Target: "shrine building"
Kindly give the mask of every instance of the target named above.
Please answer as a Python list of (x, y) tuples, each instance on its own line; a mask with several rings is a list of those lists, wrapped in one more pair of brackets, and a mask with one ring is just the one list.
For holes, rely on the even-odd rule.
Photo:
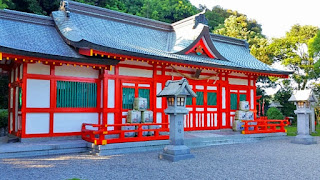
[(238, 108), (239, 101), (244, 100), (249, 101), (250, 110), (256, 112), (256, 81), (259, 76), (271, 76), (283, 78), (287, 78), (290, 72), (275, 69), (258, 60), (250, 54), (249, 46), (246, 41), (210, 33), (204, 13), (201, 13), (171, 24), (71, 1), (67, 3), (63, 1), (59, 10), (52, 12), (51, 17), (9, 10), (0, 10), (0, 72), (9, 74), (9, 132), (23, 139), (28, 138), (72, 136), (81, 136), (81, 123), (88, 123), (105, 125), (122, 124), (126, 122), (127, 111), (133, 109), (133, 101), (135, 97), (145, 97), (148, 102), (148, 110), (153, 111), (154, 123), (168, 123), (168, 116), (164, 114), (167, 104), (165, 98), (155, 97), (164, 87), (167, 80), (178, 80), (185, 77), (198, 97), (185, 100), (190, 113), (185, 118), (185, 131), (230, 129), (234, 120), (235, 112)]

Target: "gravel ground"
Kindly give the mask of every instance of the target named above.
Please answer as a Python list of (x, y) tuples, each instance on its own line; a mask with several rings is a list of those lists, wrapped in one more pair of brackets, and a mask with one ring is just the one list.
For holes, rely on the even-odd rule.
[(303, 145), (291, 144), (289, 139), (284, 140), (279, 140), (265, 141), (254, 143), (227, 145), (213, 146), (204, 148), (194, 149), (191, 151), (197, 158), (172, 163), (164, 160), (158, 160), (158, 152), (141, 153), (99, 157), (81, 154), (73, 155), (50, 156), (30, 158), (8, 159), (0, 159), (0, 180), (6, 180), (25, 179), (29, 180), (38, 179), (62, 180), (74, 178), (85, 179), (97, 179), (101, 180), (110, 179), (114, 180), (121, 179), (150, 179), (154, 180), (159, 179), (163, 180), (172, 179), (176, 180), (183, 179), (206, 179), (210, 180), (215, 179), (269, 179), (320, 179), (319, 175), (320, 167), (320, 144), (312, 145)]

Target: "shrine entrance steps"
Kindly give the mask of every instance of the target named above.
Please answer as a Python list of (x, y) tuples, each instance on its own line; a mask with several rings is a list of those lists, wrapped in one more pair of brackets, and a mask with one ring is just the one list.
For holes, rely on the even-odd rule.
[[(109, 155), (133, 153), (155, 151), (161, 151), (163, 147), (169, 144), (169, 140), (144, 141), (142, 142), (115, 143), (102, 146), (97, 146), (80, 139), (76, 140), (72, 140), (50, 140), (42, 142), (29, 141), (14, 143), (10, 143), (0, 144), (0, 159), (7, 158), (13, 158), (37, 156), (57, 155), (66, 154), (74, 154), (83, 153), (103, 156), (104, 155)], [(256, 134), (243, 135), (238, 132), (234, 132), (230, 130), (218, 130), (214, 131), (191, 131), (185, 132), (185, 143), (188, 147), (193, 148), (207, 147), (210, 146), (227, 144), (246, 143), (251, 143), (263, 140), (268, 140), (290, 138), (284, 133)]]

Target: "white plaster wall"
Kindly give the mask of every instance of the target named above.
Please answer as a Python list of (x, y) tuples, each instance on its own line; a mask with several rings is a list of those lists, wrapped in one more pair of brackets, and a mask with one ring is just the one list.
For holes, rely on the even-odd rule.
[(12, 68), (11, 73), (11, 82), (13, 82), (15, 77), (14, 76), (14, 70)]
[(18, 77), (19, 78), (18, 74), (19, 70), (19, 67), (16, 67), (15, 70), (15, 79), (16, 81)]
[(111, 66), (111, 70), (107, 72), (109, 73), (107, 74), (114, 75), (115, 73), (115, 66)]
[(21, 64), (20, 67), (20, 77), (18, 78), (22, 79), (23, 77), (23, 64)]
[(49, 133), (49, 126), (50, 118), (49, 113), (26, 113), (26, 134), (42, 134)]
[(82, 77), (89, 78), (98, 78), (99, 76), (99, 70), (96, 70), (90, 67), (85, 67), (76, 66), (68, 65), (70, 66), (64, 65), (60, 66), (56, 66), (55, 69), (55, 75), (62, 76)]
[(232, 76), (245, 77), (249, 77), (247, 75), (240, 73), (233, 73), (235, 72), (228, 74)]
[[(108, 126), (110, 124), (114, 124), (114, 113), (108, 113), (107, 116), (107, 120)], [(114, 130), (114, 127), (112, 126), (107, 128), (109, 130)]]
[(50, 80), (41, 80), (31, 79), (27, 79), (27, 89), (26, 96), (27, 94), (26, 100), (27, 98), (26, 106), (30, 108), (49, 108), (50, 106)]
[(226, 90), (224, 86), (222, 89), (222, 109), (226, 109)]
[(14, 113), (10, 112), (10, 118), (9, 116), (10, 120), (10, 129), (12, 132), (13, 128), (13, 114)]
[(248, 80), (246, 79), (230, 78), (228, 78), (229, 84), (238, 85), (248, 85)]
[(252, 88), (250, 91), (250, 99), (251, 103), (250, 101), (252, 111), (254, 108), (254, 98), (255, 100), (254, 96), (255, 98), (254, 94), (254, 90)]
[(156, 123), (162, 123), (162, 113), (156, 113)]
[(49, 65), (45, 65), (41, 63), (35, 63), (31, 64), (27, 64), (27, 73), (30, 74), (37, 74), (50, 75), (50, 67)]
[(145, 61), (144, 62), (140, 61), (133, 61), (135, 60), (131, 61), (131, 59), (127, 59), (129, 60), (121, 61), (118, 63), (121, 64), (135, 65), (140, 66), (151, 67), (153, 66)]
[(77, 132), (81, 132), (81, 129), (82, 123), (87, 123), (98, 124), (98, 113), (54, 113), (54, 119), (53, 132), (56, 133), (60, 133)]
[[(156, 102), (156, 108), (161, 108), (162, 106), (162, 98), (161, 97), (157, 97)], [(156, 88), (157, 88), (156, 91), (157, 95), (162, 89), (162, 83), (157, 83)]]
[(10, 108), (13, 108), (13, 88), (10, 88)]
[(226, 113), (222, 113), (222, 126), (226, 126)]
[(153, 76), (153, 72), (152, 70), (136, 69), (123, 67), (119, 67), (119, 75), (131, 76), (144, 77), (152, 78)]
[(114, 108), (115, 106), (115, 80), (111, 79), (109, 79), (108, 82), (108, 108)]

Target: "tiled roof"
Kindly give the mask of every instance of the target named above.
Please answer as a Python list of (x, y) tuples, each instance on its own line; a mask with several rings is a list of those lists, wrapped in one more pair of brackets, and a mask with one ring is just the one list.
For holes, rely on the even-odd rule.
[[(25, 54), (37, 57), (39, 56), (64, 60), (82, 60), (90, 62), (97, 62), (103, 64), (116, 64), (118, 61), (107, 59), (100, 59), (80, 55), (75, 49), (87, 48), (112, 53), (175, 62), (200, 65), (210, 67), (224, 68), (245, 71), (261, 72), (273, 74), (289, 74), (290, 72), (277, 70), (259, 61), (250, 54), (247, 43), (242, 40), (211, 34), (207, 26), (196, 20), (205, 18), (201, 13), (172, 24), (161, 22), (93, 6), (71, 1), (69, 1), (70, 11), (70, 15), (68, 18), (65, 11), (61, 10), (53, 12), (51, 17), (37, 15), (8, 10), (0, 10), (0, 52), (10, 51), (19, 54)], [(186, 50), (190, 49), (200, 38), (204, 38), (209, 48), (215, 56), (215, 58), (210, 58), (205, 55), (199, 56), (192, 53), (185, 55)]]
[(66, 44), (55, 27), (52, 18), (50, 17), (32, 14), (30, 13), (25, 13), (9, 10), (0, 10), (0, 52), (15, 53), (21, 55), (27, 55), (37, 57), (41, 57), (56, 58), (62, 60), (76, 60), (74, 61), (84, 60), (89, 59), (81, 55), (76, 52), (73, 48)]
[[(68, 43), (80, 48), (88, 48), (102, 51), (135, 56), (192, 64), (204, 65), (204, 66), (224, 68), (267, 73), (282, 74), (289, 74), (290, 72), (274, 69), (258, 60), (250, 54), (247, 43), (245, 41), (218, 35), (210, 34), (207, 26), (203, 24), (195, 22), (196, 17), (201, 14), (196, 15), (172, 24), (169, 24), (140, 17), (117, 12), (102, 8), (83, 4), (77, 2), (69, 1), (70, 12), (70, 17), (67, 17), (64, 11), (55, 11), (52, 15), (55, 22), (62, 35), (67, 39)], [(207, 36), (209, 41), (213, 44), (215, 50), (214, 54), (218, 54), (220, 58), (213, 59), (206, 56), (199, 56), (190, 54), (179, 53), (189, 47), (196, 40), (202, 36)]]

